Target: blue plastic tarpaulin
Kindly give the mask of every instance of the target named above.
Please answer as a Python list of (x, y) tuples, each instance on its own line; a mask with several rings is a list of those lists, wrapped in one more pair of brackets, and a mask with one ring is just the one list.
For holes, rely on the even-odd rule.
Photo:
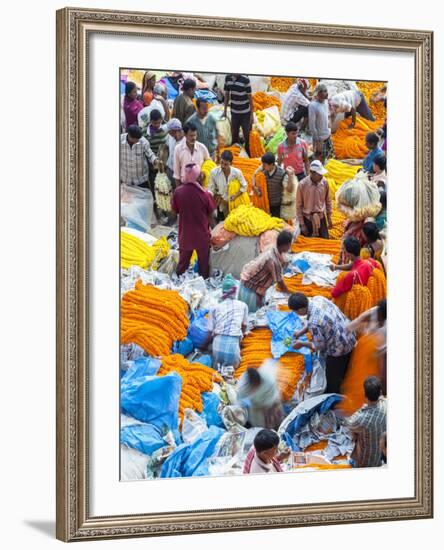
[(300, 403), (284, 420), (279, 428), (278, 433), (293, 450), (298, 452), (299, 448), (294, 443), (293, 438), (309, 420), (314, 413), (324, 414), (326, 412), (343, 399), (343, 395), (331, 393), (317, 396), (307, 399)]
[(177, 353), (182, 355), (185, 356), (189, 355), (193, 350), (194, 348), (192, 340), (190, 338), (186, 337), (186, 338), (180, 341), (176, 341), (173, 346), (172, 353), (176, 354)]
[(215, 426), (211, 426), (208, 430), (204, 432), (195, 440), (190, 444), (183, 444), (177, 447), (164, 463), (161, 472), (160, 477), (164, 478), (171, 477), (187, 477), (208, 475), (208, 460), (213, 454), (220, 438), (226, 431)]
[(188, 338), (190, 338), (193, 343), (194, 347), (198, 348), (202, 347), (206, 340), (209, 334), (208, 327), (208, 321), (205, 316), (208, 312), (207, 308), (202, 310), (196, 310), (190, 324), (188, 331)]
[(224, 424), (222, 420), (218, 411), (218, 407), (220, 403), (219, 397), (215, 393), (211, 392), (204, 392), (201, 394), (203, 405), (203, 410), (201, 416), (206, 422), (209, 427), (213, 425), (224, 428)]
[(126, 375), (121, 378), (121, 408), (135, 418), (140, 421), (152, 424), (161, 430), (170, 429), (176, 434), (178, 429), (178, 413), (179, 401), (182, 385), (182, 378), (176, 373), (171, 373), (165, 376), (152, 376), (134, 373), (130, 368)]
[(120, 437), (121, 443), (137, 450), (145, 454), (150, 455), (160, 448), (166, 445), (166, 443), (162, 436), (160, 431), (156, 426), (149, 424), (131, 424), (133, 425), (128, 425), (121, 428)]
[(195, 91), (195, 97), (196, 99), (200, 99), (206, 102), (207, 103), (213, 104), (217, 102), (217, 96), (213, 91), (206, 89), (199, 89)]
[[(302, 329), (303, 325), (301, 320), (295, 312), (275, 311), (267, 311), (267, 318), (270, 329), (272, 332), (271, 351), (274, 358), (278, 358), (288, 352), (293, 352), (302, 354), (305, 358), (305, 369), (307, 373), (311, 373), (312, 367), (311, 352), (309, 348), (302, 348), (298, 350), (293, 349), (292, 344), (286, 345), (285, 340), (290, 338), (293, 339), (294, 333)], [(299, 339), (308, 341), (307, 336), (303, 336)]]

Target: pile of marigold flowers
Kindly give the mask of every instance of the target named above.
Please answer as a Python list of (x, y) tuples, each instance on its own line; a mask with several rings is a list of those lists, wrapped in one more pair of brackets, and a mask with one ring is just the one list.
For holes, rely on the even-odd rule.
[(281, 107), (281, 101), (276, 97), (263, 91), (259, 91), (253, 94), (253, 112), (260, 111), (270, 107), (276, 105), (280, 111)]
[(341, 240), (337, 239), (325, 239), (317, 237), (306, 237), (300, 234), (292, 246), (292, 252), (297, 253), (307, 251), (315, 253), (326, 254), (332, 255), (332, 262), (338, 263), (341, 246)]
[(273, 77), (271, 78), (270, 87), (272, 89), (281, 92), (285, 92), (296, 82), (296, 78), (286, 77)]
[(211, 368), (199, 363), (191, 363), (180, 354), (175, 354), (162, 357), (162, 363), (158, 373), (159, 376), (163, 376), (175, 371), (182, 379), (182, 386), (179, 404), (179, 413), (180, 423), (183, 420), (185, 408), (189, 408), (200, 413), (203, 411), (202, 392), (212, 392), (214, 382), (220, 383), (222, 379), (219, 373)]
[(174, 341), (182, 340), (186, 337), (189, 324), (188, 311), (188, 304), (176, 291), (161, 289), (151, 285), (145, 285), (139, 280), (136, 284), (134, 289), (124, 294), (121, 301), (121, 344), (135, 343), (141, 347), (147, 354), (155, 357), (169, 354)]
[(382, 119), (386, 118), (386, 108), (383, 101), (371, 102), (371, 97), (374, 93), (378, 93), (381, 89), (387, 83), (383, 82), (357, 81), (356, 84), (359, 90), (363, 93), (371, 111), (373, 115), (376, 119)]
[(298, 274), (291, 277), (284, 277), (284, 281), (288, 289), (292, 293), (302, 293), (308, 297), (321, 296), (331, 300), (332, 299), (331, 292), (333, 287), (327, 286), (319, 286), (316, 284), (303, 284), (302, 282), (303, 274)]
[(367, 155), (368, 151), (365, 141), (367, 133), (376, 131), (384, 123), (380, 120), (373, 122), (367, 120), (357, 115), (355, 128), (349, 129), (350, 121), (348, 118), (341, 121), (336, 132), (332, 136), (335, 154), (338, 159), (362, 159)]

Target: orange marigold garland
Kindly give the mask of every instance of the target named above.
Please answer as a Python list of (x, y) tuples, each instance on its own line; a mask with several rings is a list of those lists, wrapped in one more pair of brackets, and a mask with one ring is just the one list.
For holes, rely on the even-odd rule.
[(265, 148), (262, 140), (260, 135), (256, 130), (252, 130), (249, 135), (250, 155), (253, 158), (261, 158), (265, 153)]
[(203, 411), (202, 393), (212, 391), (214, 382), (220, 383), (222, 379), (219, 373), (211, 368), (199, 363), (191, 363), (180, 354), (175, 354), (162, 357), (162, 363), (158, 373), (159, 376), (163, 376), (175, 371), (182, 379), (182, 388), (179, 403), (179, 418), (182, 423), (185, 408), (190, 408), (200, 413)]
[(161, 289), (151, 285), (144, 285), (138, 280), (134, 289), (124, 294), (121, 301), (121, 344), (135, 343), (144, 349), (146, 353), (152, 356), (164, 355), (169, 353), (174, 341), (186, 338), (189, 323), (188, 312), (188, 304), (176, 291)]
[(268, 213), (270, 213), (267, 184), (265, 175), (263, 172), (259, 172), (255, 177), (256, 186), (258, 187), (261, 193), (261, 196), (258, 196), (253, 190), (251, 196), (251, 200), (254, 206), (263, 210)]

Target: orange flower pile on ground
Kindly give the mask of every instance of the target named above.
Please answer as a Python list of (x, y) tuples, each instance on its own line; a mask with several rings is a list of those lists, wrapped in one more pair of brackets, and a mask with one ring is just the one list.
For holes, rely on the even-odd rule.
[(357, 81), (356, 84), (358, 88), (364, 95), (371, 111), (373, 115), (376, 119), (385, 119), (386, 115), (386, 108), (383, 101), (372, 103), (370, 99), (373, 93), (378, 92), (387, 83), (383, 82)]
[[(238, 380), (248, 368), (258, 369), (266, 359), (272, 358), (271, 347), (271, 339), (272, 335), (271, 330), (264, 328), (256, 328), (242, 340), (241, 353), (241, 362), (239, 367), (236, 371), (235, 376)], [(284, 355), (278, 360), (279, 364), (277, 374), (277, 381), (281, 397), (283, 401), (287, 401), (291, 399), (296, 389), (297, 385), (303, 374), (305, 367), (304, 357), (300, 354), (289, 352)]]
[(256, 130), (252, 130), (249, 135), (250, 156), (256, 158), (261, 158), (265, 154), (265, 150), (264, 145), (259, 134)]
[(281, 107), (281, 101), (276, 97), (263, 91), (259, 91), (253, 94), (253, 112), (260, 111), (270, 107), (276, 105), (280, 111)]
[(332, 139), (334, 147), (336, 158), (341, 159), (362, 159), (367, 155), (368, 151), (365, 142), (366, 133), (374, 132), (384, 124), (380, 119), (374, 122), (368, 121), (357, 115), (355, 128), (349, 129), (350, 120), (346, 119), (341, 121), (336, 132), (332, 135)]
[(187, 303), (176, 291), (160, 289), (151, 285), (144, 285), (140, 280), (136, 282), (135, 289), (124, 294), (121, 301), (121, 344), (135, 343), (145, 350), (150, 356), (157, 356), (169, 354), (174, 341), (185, 339), (189, 323)]
[(273, 77), (271, 78), (270, 87), (271, 89), (276, 90), (280, 92), (286, 92), (290, 87), (290, 86), (296, 82), (296, 78), (284, 77)]
[(303, 274), (298, 274), (291, 277), (285, 277), (284, 281), (287, 287), (291, 293), (296, 293), (296, 292), (305, 294), (307, 297), (322, 296), (328, 299), (332, 300), (331, 292), (333, 287), (323, 286), (319, 286), (315, 284), (304, 285), (302, 282)]
[(360, 337), (353, 351), (350, 363), (340, 391), (346, 397), (339, 406), (348, 414), (352, 414), (362, 406), (365, 402), (364, 388), (363, 386), (365, 379), (369, 376), (380, 376), (380, 370), (379, 361), (377, 354), (378, 338), (373, 334), (367, 334)]
[(307, 251), (316, 253), (329, 254), (333, 256), (332, 261), (337, 263), (339, 259), (339, 255), (341, 247), (341, 240), (337, 239), (326, 239), (315, 237), (306, 237), (300, 234), (292, 246), (292, 252), (297, 253)]
[(270, 213), (268, 194), (267, 184), (265, 175), (263, 172), (259, 172), (255, 177), (256, 185), (261, 192), (261, 196), (256, 195), (253, 190), (251, 197), (251, 200), (254, 206), (263, 210), (268, 213)]
[(200, 413), (203, 411), (202, 393), (212, 391), (214, 382), (220, 383), (222, 379), (219, 373), (211, 368), (199, 363), (191, 363), (179, 354), (175, 354), (162, 357), (162, 364), (158, 372), (159, 377), (174, 372), (178, 373), (182, 379), (182, 388), (179, 403), (179, 418), (182, 423), (185, 408), (190, 408)]

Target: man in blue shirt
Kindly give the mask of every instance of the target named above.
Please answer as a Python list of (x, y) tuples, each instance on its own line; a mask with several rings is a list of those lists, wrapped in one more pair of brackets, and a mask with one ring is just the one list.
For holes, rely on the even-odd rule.
[(366, 145), (369, 151), (363, 162), (363, 168), (367, 173), (374, 174), (373, 163), (376, 158), (380, 156), (384, 156), (384, 152), (382, 150), (379, 146), (379, 136), (375, 133), (371, 132), (366, 135)]

